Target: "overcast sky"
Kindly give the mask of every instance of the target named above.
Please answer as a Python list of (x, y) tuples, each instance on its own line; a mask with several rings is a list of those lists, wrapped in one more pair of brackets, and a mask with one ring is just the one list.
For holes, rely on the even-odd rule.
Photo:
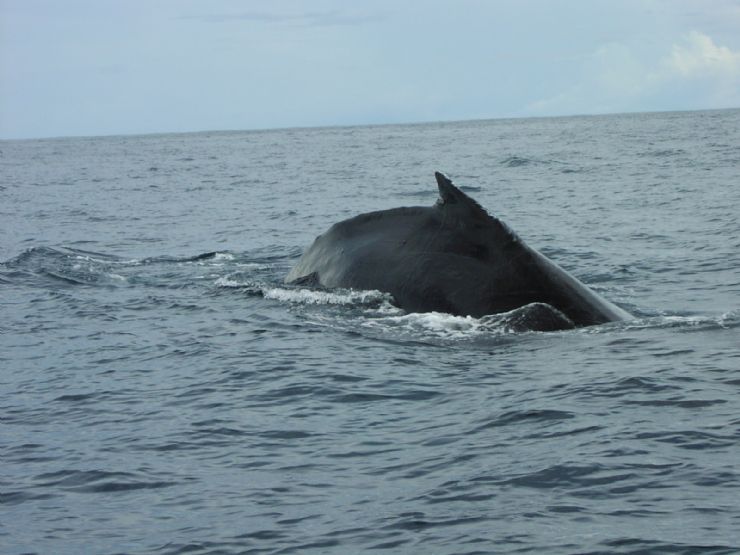
[(367, 0), (362, 2), (345, 0), (0, 0), (0, 138), (15, 138), (428, 121), (529, 116), (740, 107), (740, 0)]

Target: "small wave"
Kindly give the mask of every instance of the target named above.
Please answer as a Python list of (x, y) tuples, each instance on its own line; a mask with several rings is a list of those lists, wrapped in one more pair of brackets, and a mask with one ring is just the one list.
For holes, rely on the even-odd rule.
[(137, 258), (125, 257), (67, 247), (38, 246), (31, 248), (0, 264), (0, 281), (5, 282), (45, 288), (96, 286), (110, 287), (148, 285), (159, 287), (183, 287), (192, 285), (193, 281), (217, 277), (221, 272), (215, 275), (204, 272), (194, 273), (190, 268), (198, 267), (207, 268), (237, 267), (247, 278), (255, 273), (270, 274), (280, 268), (280, 261), (235, 254), (228, 251), (211, 251), (191, 256), (158, 256)]
[(173, 486), (176, 482), (159, 480), (153, 481), (149, 480), (139, 473), (102, 471), (96, 470), (83, 471), (79, 470), (64, 470), (56, 472), (41, 474), (34, 478), (39, 482), (39, 487), (53, 487), (80, 493), (98, 493), (121, 492), (144, 489), (155, 489)]
[[(397, 196), (402, 197), (430, 198), (435, 196), (435, 192), (428, 189), (412, 191), (406, 191), (397, 193)], [(482, 191), (484, 189), (482, 187), (474, 186), (469, 186), (463, 185), (458, 188), (467, 193), (474, 193)]]
[(638, 154), (638, 156), (645, 157), (655, 157), (660, 158), (664, 157), (685, 156), (688, 154), (684, 149), (678, 148), (672, 149), (665, 149), (649, 150)]
[(230, 261), (235, 259), (235, 256), (231, 253), (227, 251), (222, 252), (216, 251), (211, 251), (192, 256), (186, 257), (160, 256), (146, 258), (140, 261), (143, 263), (190, 263), (188, 262), (202, 263), (205, 261)]
[(27, 249), (17, 256), (3, 263), (5, 265), (13, 267), (27, 267), (36, 265), (43, 261), (65, 260), (70, 262), (75, 261), (79, 262), (81, 261), (90, 262), (98, 264), (135, 264), (140, 262), (136, 259), (126, 259), (111, 255), (66, 247), (53, 247), (41, 246)]
[(400, 192), (395, 195), (402, 197), (414, 197), (423, 198), (435, 196), (432, 191), (424, 189), (426, 190), (410, 191)]
[(99, 395), (96, 393), (88, 393), (86, 394), (68, 394), (62, 395), (54, 399), (53, 401), (58, 402), (65, 402), (78, 403), (90, 401)]
[(553, 166), (557, 167), (568, 166), (567, 162), (553, 159), (545, 159), (516, 155), (511, 155), (500, 160), (500, 164), (504, 166), (514, 168), (528, 166)]
[(240, 268), (247, 270), (255, 270), (260, 271), (273, 269), (273, 266), (269, 264), (263, 264), (251, 262), (246, 263), (236, 263), (235, 265)]
[[(596, 326), (583, 327), (578, 329), (579, 333), (590, 334), (612, 333), (616, 330), (621, 331), (635, 331), (657, 329), (675, 329), (680, 332), (693, 332), (711, 330), (721, 330), (734, 329), (740, 327), (740, 309), (731, 310), (719, 315), (685, 315), (661, 313), (657, 311), (641, 310), (637, 307), (631, 306), (629, 311), (639, 316), (629, 320)], [(669, 356), (677, 354), (684, 354), (689, 351), (681, 350), (676, 350), (663, 353), (659, 353), (654, 356)]]
[[(633, 330), (663, 328), (675, 328), (679, 330), (692, 331), (700, 331), (710, 329), (732, 329), (740, 327), (740, 309), (736, 309), (716, 316), (707, 316), (693, 315), (689, 316), (677, 315), (662, 315), (636, 319), (623, 322), (616, 324), (620, 329), (627, 330)], [(596, 328), (582, 328), (588, 332), (599, 331), (598, 327)]]
[(118, 269), (139, 264), (138, 260), (125, 259), (110, 255), (62, 247), (33, 247), (2, 264), (4, 268), (0, 270), (10, 282), (48, 286), (102, 286), (118, 285), (129, 281)]
[(486, 421), (472, 430), (473, 434), (489, 428), (523, 424), (528, 424), (532, 422), (538, 422), (541, 426), (545, 426), (556, 423), (576, 417), (572, 412), (549, 409), (530, 409), (528, 410), (520, 410), (508, 411)]
[(7, 491), (0, 493), (0, 505), (15, 505), (30, 501), (48, 500), (55, 496), (51, 494), (36, 494), (25, 491)]
[(636, 433), (634, 438), (642, 442), (652, 441), (656, 442), (672, 444), (680, 448), (692, 450), (715, 449), (726, 448), (736, 444), (736, 438), (731, 434), (721, 434), (701, 431), (699, 430), (673, 430), (669, 431), (656, 431)]
[(519, 167), (529, 165), (535, 161), (527, 157), (514, 156), (509, 156), (501, 161), (501, 164), (508, 167)]

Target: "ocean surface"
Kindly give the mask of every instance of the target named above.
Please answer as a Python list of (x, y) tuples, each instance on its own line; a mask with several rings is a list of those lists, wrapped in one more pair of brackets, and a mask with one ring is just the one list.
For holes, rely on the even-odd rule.
[[(0, 141), (0, 554), (335, 554), (368, 553), (455, 554), (740, 554), (740, 110), (384, 126)], [(436, 202), (435, 170), (441, 170), (540, 251), (636, 317), (631, 321), (562, 332), (516, 334), (499, 318), (472, 319), (439, 314), (406, 314), (378, 291), (319, 291), (283, 285), (283, 278), (308, 244), (334, 222), (370, 210)]]

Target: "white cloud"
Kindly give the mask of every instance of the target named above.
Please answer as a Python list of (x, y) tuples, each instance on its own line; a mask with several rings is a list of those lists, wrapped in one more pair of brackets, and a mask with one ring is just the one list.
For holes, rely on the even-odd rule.
[(725, 46), (719, 46), (707, 35), (693, 30), (685, 37), (681, 44), (673, 44), (670, 55), (663, 60), (662, 71), (659, 75), (662, 85), (666, 89), (678, 90), (694, 103), (687, 107), (719, 108), (740, 106), (740, 52), (736, 52)]
[(527, 107), (527, 113), (534, 115), (546, 114), (601, 113), (611, 112), (740, 107), (740, 53), (725, 46), (717, 45), (711, 37), (698, 31), (691, 31), (677, 41), (657, 49), (637, 44), (630, 45), (616, 42), (604, 44), (591, 54), (583, 65), (581, 75), (568, 89), (548, 98), (538, 100)]
[(740, 52), (734, 52), (725, 46), (717, 46), (709, 36), (693, 30), (686, 38), (684, 44), (678, 45), (674, 44), (671, 55), (666, 61), (666, 66), (671, 70), (685, 77), (692, 77), (704, 75), (713, 75), (732, 78), (740, 77)]

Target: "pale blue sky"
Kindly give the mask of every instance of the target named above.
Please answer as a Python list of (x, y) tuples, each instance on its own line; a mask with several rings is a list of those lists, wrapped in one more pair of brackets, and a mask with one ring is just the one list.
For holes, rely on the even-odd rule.
[(343, 0), (203, 0), (0, 0), (0, 138), (15, 138), (431, 121), (487, 118), (740, 107), (740, 0), (367, 0), (363, 2)]

